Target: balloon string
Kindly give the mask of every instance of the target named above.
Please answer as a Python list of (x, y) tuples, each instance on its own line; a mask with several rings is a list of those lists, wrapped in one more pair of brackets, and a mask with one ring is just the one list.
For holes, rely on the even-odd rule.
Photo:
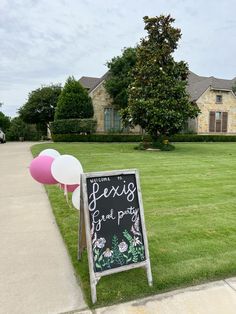
[(68, 206), (71, 207), (69, 203), (68, 194), (67, 186), (65, 183), (65, 187), (64, 194), (65, 195)]

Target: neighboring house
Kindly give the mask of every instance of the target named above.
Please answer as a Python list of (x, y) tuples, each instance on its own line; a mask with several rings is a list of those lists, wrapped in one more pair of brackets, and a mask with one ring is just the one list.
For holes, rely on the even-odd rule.
[(215, 133), (232, 134), (236, 134), (236, 97), (232, 90), (232, 86), (236, 84), (236, 78), (230, 80), (220, 79), (213, 77), (202, 77), (190, 72), (188, 79), (188, 92), (189, 92), (191, 101), (197, 105), (201, 111), (197, 118), (189, 121), (188, 125), (188, 129), (199, 134), (210, 134)]
[[(232, 86), (236, 83), (236, 78), (229, 80), (219, 79), (212, 77), (205, 77), (199, 76), (189, 71), (188, 84), (187, 89), (190, 95), (190, 100), (198, 106), (201, 112), (197, 118), (188, 121), (188, 130), (194, 132), (201, 134), (218, 133), (236, 134), (236, 97), (232, 90)], [(100, 78), (88, 77), (82, 77), (79, 81), (83, 87), (87, 89), (91, 98), (92, 98), (94, 109), (94, 117), (97, 121), (97, 132), (121, 131), (122, 127), (121, 119), (118, 111), (113, 107), (111, 98), (106, 91), (104, 85), (108, 72)], [(141, 133), (141, 127), (137, 127), (128, 131), (134, 133)]]

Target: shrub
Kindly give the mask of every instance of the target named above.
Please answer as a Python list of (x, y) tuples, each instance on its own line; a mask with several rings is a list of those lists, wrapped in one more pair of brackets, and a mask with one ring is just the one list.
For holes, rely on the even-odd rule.
[[(56, 142), (141, 142), (144, 149), (150, 146), (151, 139), (149, 135), (144, 135), (146, 136), (134, 134), (92, 134), (88, 135), (72, 134), (53, 134), (52, 139)], [(169, 142), (236, 142), (236, 135), (206, 135), (184, 134), (177, 134), (169, 138)], [(159, 139), (162, 140), (164, 139)]]
[(160, 141), (152, 142), (150, 146), (153, 148), (156, 148), (161, 150), (162, 151), (171, 151), (175, 149), (175, 146), (171, 144), (170, 144), (168, 140), (164, 140)]
[(52, 134), (52, 138), (54, 142), (138, 142), (142, 141), (142, 135), (122, 134), (92, 134), (88, 135), (74, 134)]
[(40, 140), (42, 135), (42, 133), (37, 131), (36, 126), (31, 124), (26, 124), (21, 118), (17, 117), (11, 120), (11, 124), (9, 129), (6, 134), (6, 137), (7, 141), (19, 141), (20, 139), (21, 138), (25, 140), (34, 141)]
[(163, 151), (171, 151), (175, 149), (175, 146), (169, 143), (170, 142), (166, 139), (162, 140), (161, 140), (153, 142), (148, 141), (144, 140), (140, 143), (139, 144), (139, 145), (134, 148), (137, 150), (145, 150), (150, 148), (151, 149), (155, 149)]
[(213, 134), (207, 135), (189, 134), (177, 134), (175, 135), (170, 137), (170, 141), (173, 142), (236, 142), (236, 135), (211, 135)]
[(96, 129), (96, 120), (90, 119), (64, 119), (60, 120), (57, 120), (53, 122), (50, 123), (50, 127), (52, 134), (72, 134), (89, 133), (94, 133)]

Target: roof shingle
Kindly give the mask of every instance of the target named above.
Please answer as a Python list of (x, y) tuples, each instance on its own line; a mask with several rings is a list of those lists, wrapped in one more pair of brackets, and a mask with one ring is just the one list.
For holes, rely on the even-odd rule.
[(82, 76), (79, 80), (80, 84), (85, 88), (90, 90), (94, 88), (94, 86), (98, 83), (96, 82), (100, 81), (100, 78), (92, 77)]
[[(215, 78), (214, 76), (208, 77), (200, 76), (190, 71), (189, 72), (188, 79), (188, 83), (187, 90), (190, 95), (190, 97), (191, 101), (195, 101), (210, 87), (214, 89), (225, 90), (232, 90), (232, 86), (236, 84), (236, 76), (235, 78), (231, 80)], [(79, 79), (79, 81), (83, 87), (87, 88), (90, 92), (94, 90), (98, 85), (106, 79), (109, 73), (109, 71), (108, 71), (100, 78), (92, 77), (88, 77), (84, 76)]]
[(216, 78), (212, 76), (211, 77), (207, 77), (199, 76), (194, 73), (190, 71), (189, 70), (188, 83), (187, 89), (189, 93), (191, 101), (196, 101), (210, 86), (212, 89), (227, 90), (232, 90), (232, 86), (236, 83), (236, 78), (229, 80)]

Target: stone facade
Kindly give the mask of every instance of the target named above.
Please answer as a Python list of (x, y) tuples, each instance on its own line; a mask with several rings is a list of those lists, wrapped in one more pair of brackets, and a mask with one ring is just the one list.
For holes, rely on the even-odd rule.
[(92, 99), (94, 110), (94, 119), (98, 120), (97, 121), (97, 132), (104, 132), (104, 109), (112, 106), (111, 104), (112, 102), (110, 97), (106, 91), (104, 85), (104, 84), (102, 81), (96, 88), (90, 92), (90, 96)]
[[(95, 87), (89, 94), (92, 99), (94, 110), (94, 117), (97, 121), (97, 127), (96, 132), (100, 133), (104, 133), (105, 131), (105, 126), (104, 115), (105, 109), (109, 108), (113, 108), (111, 98), (106, 91), (105, 87), (104, 86), (104, 81), (103, 81)], [(140, 134), (142, 129), (138, 126), (133, 129), (129, 129), (130, 134), (131, 133)]]
[[(232, 134), (236, 134), (236, 97), (232, 90), (232, 86), (236, 85), (236, 77), (231, 80), (219, 79), (212, 76), (210, 77), (202, 77), (190, 71), (189, 70), (187, 90), (190, 96), (190, 101), (198, 106), (201, 112), (197, 118), (188, 121), (187, 129), (196, 133), (203, 134), (215, 133)], [(97, 132), (101, 133), (118, 130), (122, 128), (119, 115), (117, 111), (112, 105), (112, 101), (105, 89), (104, 83), (108, 75), (108, 71), (101, 78), (87, 77), (81, 77), (80, 82), (89, 92), (93, 102), (94, 110), (94, 117), (97, 121)], [(138, 126), (133, 129), (129, 129), (129, 132), (138, 134), (142, 133), (142, 129)]]
[[(197, 119), (189, 121), (189, 129), (199, 134), (225, 133), (230, 134), (236, 134), (236, 97), (232, 91), (212, 89), (210, 87), (197, 99), (196, 103), (199, 108), (201, 112), (197, 118)], [(209, 132), (210, 120), (210, 112), (221, 113), (226, 112), (228, 113), (227, 126), (227, 132)], [(222, 100), (221, 102), (217, 102), (216, 99), (217, 96), (221, 96)]]

